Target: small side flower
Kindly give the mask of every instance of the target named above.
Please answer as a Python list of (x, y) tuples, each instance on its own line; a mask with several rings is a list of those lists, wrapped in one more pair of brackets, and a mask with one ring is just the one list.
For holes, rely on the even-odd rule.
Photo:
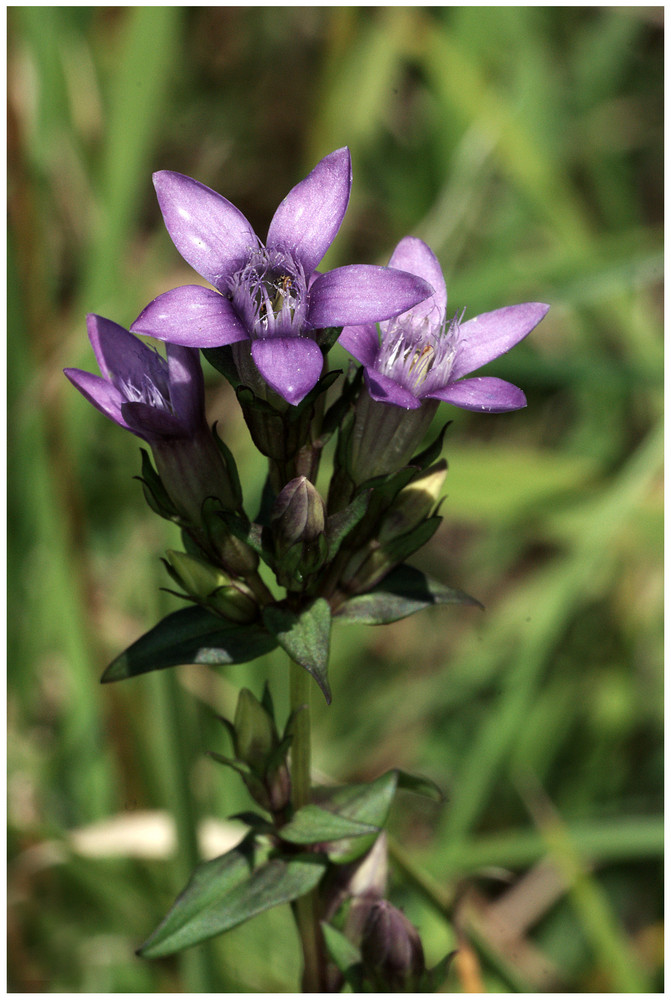
[(356, 425), (352, 438), (352, 471), (355, 481), (394, 470), (407, 462), (420, 442), (441, 400), (466, 410), (493, 413), (509, 412), (527, 405), (523, 391), (504, 380), (489, 376), (465, 378), (477, 369), (510, 350), (533, 330), (546, 314), (550, 306), (534, 302), (505, 307), (463, 322), (463, 313), (447, 314), (447, 291), (438, 259), (424, 242), (414, 237), (405, 237), (397, 246), (389, 261), (391, 267), (411, 272), (432, 284), (434, 294), (395, 317), (379, 323), (380, 334), (374, 322), (344, 328), (339, 342), (363, 365), (367, 392), (359, 400)]

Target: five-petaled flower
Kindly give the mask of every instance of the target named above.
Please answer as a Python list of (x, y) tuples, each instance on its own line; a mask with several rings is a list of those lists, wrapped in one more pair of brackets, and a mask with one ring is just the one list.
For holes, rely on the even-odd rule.
[(352, 180), (350, 152), (346, 147), (327, 155), (284, 199), (273, 216), (264, 246), (259, 240), (245, 216), (225, 198), (192, 178), (166, 170), (154, 174), (155, 189), (168, 232), (183, 258), (217, 290), (197, 285), (183, 286), (164, 293), (146, 307), (131, 328), (134, 332), (147, 334), (170, 343), (200, 348), (240, 344), (235, 358), (244, 381), (245, 352), (267, 384), (290, 404), (298, 404), (320, 379), (324, 358), (317, 342), (317, 330), (382, 321), (407, 311), (434, 291), (419, 275), (373, 265), (349, 265), (321, 274), (315, 271), (339, 230), (348, 204)]
[(65, 374), (76, 388), (102, 413), (149, 444), (163, 483), (177, 511), (192, 524), (199, 525), (203, 501), (209, 496), (217, 497), (229, 510), (235, 508), (239, 502), (215, 440), (207, 424), (204, 406), (204, 381), (197, 349), (168, 344), (165, 359), (136, 336), (112, 321), (96, 315), (88, 315), (87, 321), (88, 334), (101, 372), (100, 376), (74, 368), (65, 368)]
[(518, 409), (526, 405), (524, 393), (512, 384), (495, 377), (463, 378), (475, 370), (509, 350), (530, 333), (548, 311), (550, 306), (535, 302), (501, 308), (475, 317), (462, 324), (460, 315), (448, 318), (446, 286), (438, 260), (426, 243), (414, 237), (404, 237), (396, 247), (389, 262), (391, 267), (406, 270), (426, 279), (435, 289), (431, 296), (395, 318), (380, 323), (381, 337), (373, 323), (345, 327), (339, 341), (364, 367), (367, 388), (372, 399), (411, 410), (419, 408), (425, 400), (442, 400), (464, 409), (496, 413)]

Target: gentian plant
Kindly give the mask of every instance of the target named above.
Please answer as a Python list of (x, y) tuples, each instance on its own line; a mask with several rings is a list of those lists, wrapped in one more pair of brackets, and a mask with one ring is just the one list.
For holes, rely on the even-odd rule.
[[(268, 683), (260, 696), (242, 688), (233, 720), (221, 720), (230, 745), (211, 757), (241, 778), (254, 805), (243, 817), (248, 831), (231, 851), (201, 863), (161, 924), (138, 950), (146, 958), (169, 955), (231, 929), (269, 907), (291, 902), (303, 952), (304, 992), (430, 992), (440, 988), (450, 957), (428, 970), (418, 930), (387, 899), (387, 842), (383, 827), (398, 789), (441, 797), (431, 782), (394, 768), (368, 784), (321, 786), (312, 781), (310, 699), (315, 682), (330, 703), (329, 652), (333, 627), (350, 623), (385, 624), (439, 604), (478, 605), (477, 601), (406, 563), (433, 535), (441, 521), (437, 511), (448, 464), (441, 457), (444, 429), (430, 442), (423, 441), (440, 403), (496, 414), (525, 406), (523, 391), (493, 376), (465, 377), (520, 342), (544, 316), (548, 307), (538, 303), (510, 306), (469, 319), (447, 313), (447, 294), (439, 262), (428, 246), (412, 236), (400, 241), (387, 266), (349, 265), (322, 274), (316, 270), (342, 223), (351, 189), (350, 151), (342, 148), (325, 157), (276, 209), (263, 245), (243, 215), (227, 199), (188, 177), (163, 170), (153, 177), (166, 226), (179, 252), (214, 288), (194, 284), (164, 292), (142, 311), (130, 331), (103, 317), (88, 316), (88, 332), (101, 375), (66, 368), (66, 376), (97, 409), (150, 446), (142, 452), (142, 484), (152, 510), (180, 526), (185, 549), (166, 552), (165, 568), (187, 605), (164, 618), (109, 665), (102, 678), (108, 683), (181, 664), (217, 666), (246, 662), (279, 647), (289, 656), (290, 717), (278, 720)], [(252, 518), (245, 509), (235, 458), (206, 419), (199, 351), (233, 386), (254, 442), (267, 462), (268, 475), (260, 509)], [(356, 361), (346, 375), (329, 367), (328, 352), (338, 338)], [(320, 457), (329, 440), (334, 442), (331, 481), (320, 485)], [(165, 358), (136, 335), (149, 335), (167, 343)]]

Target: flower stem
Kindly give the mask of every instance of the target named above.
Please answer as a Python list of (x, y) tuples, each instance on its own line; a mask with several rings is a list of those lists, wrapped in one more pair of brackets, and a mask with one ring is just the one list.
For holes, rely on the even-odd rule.
[[(290, 697), (291, 711), (297, 713), (294, 719), (291, 756), (292, 800), (295, 809), (299, 809), (310, 801), (311, 730), (310, 707), (311, 677), (304, 668), (290, 660)], [(324, 968), (317, 889), (295, 901), (294, 912), (303, 952), (304, 964), (302, 992), (324, 992)]]

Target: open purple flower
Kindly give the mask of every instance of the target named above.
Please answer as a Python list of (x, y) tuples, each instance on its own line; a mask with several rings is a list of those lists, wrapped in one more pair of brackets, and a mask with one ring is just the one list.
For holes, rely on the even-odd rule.
[(227, 509), (236, 508), (238, 502), (219, 449), (207, 424), (204, 406), (204, 381), (197, 349), (168, 344), (165, 359), (123, 327), (101, 316), (89, 315), (87, 319), (88, 334), (101, 372), (100, 376), (74, 368), (65, 368), (65, 374), (75, 387), (102, 413), (149, 444), (164, 486), (176, 508), (190, 523), (199, 524), (203, 501), (209, 496), (218, 497)]
[(130, 329), (174, 344), (202, 348), (239, 344), (238, 368), (244, 369), (244, 349), (267, 383), (290, 404), (297, 404), (313, 388), (322, 373), (323, 357), (314, 332), (324, 328), (377, 322), (404, 312), (425, 298), (433, 291), (420, 276), (393, 269), (369, 265), (350, 265), (317, 275), (316, 269), (337, 234), (348, 204), (352, 180), (349, 149), (341, 148), (322, 159), (309, 175), (293, 188), (275, 211), (264, 246), (243, 214), (225, 198), (191, 178), (169, 171), (159, 171), (153, 178), (165, 224), (174, 243), (185, 260), (217, 290), (189, 284), (159, 295), (141, 314)]
[(87, 320), (88, 333), (102, 376), (71, 368), (65, 369), (65, 374), (80, 392), (99, 410), (122, 427), (151, 443), (158, 438), (189, 437), (196, 431), (203, 419), (204, 383), (197, 351), (189, 348), (167, 345), (167, 360), (128, 331), (112, 321), (96, 315), (88, 315)]
[(459, 315), (447, 318), (447, 293), (439, 262), (429, 247), (416, 237), (406, 237), (399, 242), (390, 259), (390, 266), (409, 271), (427, 280), (434, 288), (433, 295), (396, 317), (380, 323), (381, 337), (373, 323), (345, 327), (338, 341), (364, 366), (366, 385), (373, 400), (413, 410), (419, 408), (425, 400), (445, 401), (463, 409), (496, 413), (518, 409), (527, 405), (524, 393), (510, 383), (490, 376), (471, 378), (464, 377), (509, 350), (530, 333), (548, 311), (549, 306), (541, 303), (529, 303), (506, 307), (477, 316), (463, 324)]

